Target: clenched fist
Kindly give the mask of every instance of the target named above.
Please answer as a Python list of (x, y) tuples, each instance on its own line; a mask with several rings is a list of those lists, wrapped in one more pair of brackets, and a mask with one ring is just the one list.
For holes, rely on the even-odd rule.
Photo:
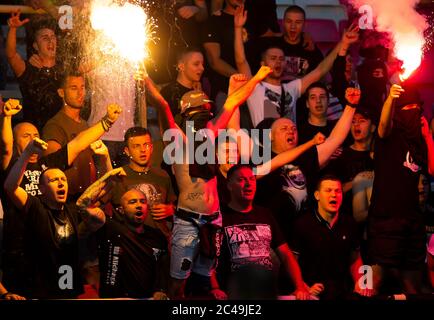
[(395, 84), (390, 88), (389, 95), (389, 97), (393, 99), (397, 99), (401, 96), (402, 92), (406, 91), (399, 85)]
[(3, 115), (6, 116), (12, 116), (16, 114), (21, 111), (22, 107), (20, 104), (19, 100), (15, 99), (10, 99), (4, 103), (2, 110)]
[(109, 104), (107, 107), (107, 117), (109, 121), (113, 124), (118, 118), (122, 111), (121, 107), (119, 105), (115, 104)]
[(349, 104), (354, 105), (358, 105), (360, 100), (361, 94), (361, 90), (356, 88), (351, 88), (351, 87), (346, 89), (345, 97)]

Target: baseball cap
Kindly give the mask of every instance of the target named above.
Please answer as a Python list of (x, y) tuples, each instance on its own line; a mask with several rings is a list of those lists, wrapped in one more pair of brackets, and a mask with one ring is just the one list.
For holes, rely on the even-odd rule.
[(182, 96), (180, 100), (179, 105), (180, 113), (183, 114), (187, 109), (201, 106), (207, 103), (208, 103), (212, 102), (204, 92), (199, 90), (191, 90), (193, 91), (189, 91)]

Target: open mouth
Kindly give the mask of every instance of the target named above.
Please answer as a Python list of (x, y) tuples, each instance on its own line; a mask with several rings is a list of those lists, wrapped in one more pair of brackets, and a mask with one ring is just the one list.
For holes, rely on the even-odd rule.
[(288, 138), (287, 139), (287, 143), (293, 144), (292, 143), (294, 142), (294, 138), (290, 137)]
[(337, 203), (337, 201), (335, 200), (331, 200), (329, 203), (329, 204), (334, 205), (338, 204)]
[(60, 196), (64, 196), (66, 193), (66, 191), (62, 189), (63, 190), (59, 190), (55, 193)]
[(361, 134), (361, 130), (357, 129), (355, 130), (354, 131), (355, 135), (360, 135)]

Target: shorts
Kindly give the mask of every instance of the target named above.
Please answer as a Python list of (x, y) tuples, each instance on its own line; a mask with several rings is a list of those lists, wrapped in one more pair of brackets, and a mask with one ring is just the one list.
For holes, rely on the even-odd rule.
[(222, 223), (221, 213), (218, 213), (217, 217), (211, 221), (201, 214), (198, 218), (191, 218), (192, 222), (179, 218), (175, 212), (174, 219), (174, 225), (172, 233), (171, 247), (172, 245), (170, 268), (170, 274), (172, 278), (179, 279), (187, 279), (192, 271), (200, 275), (210, 277), (216, 265), (216, 258), (212, 259), (201, 254), (199, 248), (200, 239), (199, 238), (199, 227), (200, 227), (208, 223), (216, 226), (217, 227), (221, 227)]
[(413, 219), (397, 217), (395, 218), (370, 218), (368, 225), (368, 254), (371, 263), (386, 267), (392, 267), (407, 270), (415, 270), (420, 268), (424, 263), (426, 255), (426, 238), (425, 227), (422, 219), (415, 218)]

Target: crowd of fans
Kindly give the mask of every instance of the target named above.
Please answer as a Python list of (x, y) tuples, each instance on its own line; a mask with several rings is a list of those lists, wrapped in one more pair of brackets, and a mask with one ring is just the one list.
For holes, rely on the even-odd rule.
[[(275, 0), (217, 0), (155, 1), (147, 9), (158, 25), (155, 43), (150, 44), (151, 58), (138, 69), (114, 54), (99, 50), (82, 40), (99, 37), (89, 26), (89, 8), (86, 1), (72, 1), (75, 27), (71, 30), (58, 29), (58, 8), (50, 1), (32, 0), (25, 2), (50, 14), (25, 17), (13, 11), (7, 21), (8, 31), (3, 43), (7, 61), (18, 82), (23, 99), (0, 99), (0, 147), (3, 220), (0, 295), (1, 300), (79, 298), (196, 299), (276, 299), (280, 296), (294, 295), (296, 299), (366, 299), (398, 294), (432, 297), (434, 282), (434, 212), (429, 181), (434, 173), (434, 135), (423, 113), (423, 102), (415, 87), (399, 79), (396, 68), (387, 67), (393, 48), (364, 47), (357, 67), (352, 61), (363, 37), (356, 24), (349, 24), (336, 45), (323, 53), (304, 29), (306, 17), (301, 6), (289, 6), (282, 17), (277, 17)], [(138, 92), (145, 92), (148, 108), (157, 111), (159, 120), (144, 127), (140, 118)], [(17, 30), (26, 27), (27, 59), (17, 51)], [(163, 152), (155, 142), (171, 133)]]

